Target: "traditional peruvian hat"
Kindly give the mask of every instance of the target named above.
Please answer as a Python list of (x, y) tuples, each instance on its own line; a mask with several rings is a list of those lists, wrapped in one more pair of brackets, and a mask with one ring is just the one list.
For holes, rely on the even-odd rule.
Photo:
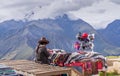
[(39, 41), (40, 44), (48, 44), (49, 42), (45, 37), (41, 37), (41, 39)]

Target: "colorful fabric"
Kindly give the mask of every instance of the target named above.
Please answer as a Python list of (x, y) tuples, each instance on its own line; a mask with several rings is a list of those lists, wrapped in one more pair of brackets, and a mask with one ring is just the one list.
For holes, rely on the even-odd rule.
[(107, 66), (106, 62), (106, 58), (102, 55), (100, 53), (94, 52), (87, 52), (83, 53), (75, 52), (73, 53), (62, 53), (64, 54), (60, 53), (62, 54), (58, 53), (52, 54), (51, 59), (51, 63), (52, 63), (59, 66), (75, 66), (82, 67), (83, 70), (89, 70), (91, 72), (93, 65), (93, 62), (96, 62), (94, 65), (95, 66), (94, 69), (96, 66), (97, 70), (101, 69), (102, 71), (102, 68)]
[(93, 42), (95, 37), (95, 34), (91, 34), (83, 33), (78, 33), (76, 36), (79, 41), (80, 42), (76, 41), (79, 43), (80, 43), (80, 48), (78, 45), (74, 45), (74, 48), (78, 50), (87, 51), (93, 51), (94, 46)]
[(77, 42), (75, 42), (74, 47), (77, 51), (78, 50), (80, 49), (80, 44), (77, 40)]
[(103, 64), (101, 60), (99, 60), (95, 63), (97, 64), (97, 68), (98, 70), (102, 70), (103, 66)]

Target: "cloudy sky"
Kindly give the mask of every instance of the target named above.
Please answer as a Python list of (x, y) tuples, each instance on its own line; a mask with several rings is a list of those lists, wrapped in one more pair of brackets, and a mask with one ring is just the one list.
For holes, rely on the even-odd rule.
[[(51, 18), (55, 18), (57, 16), (62, 16), (64, 14), (68, 14), (68, 16), (72, 19), (77, 19), (79, 18), (87, 22), (93, 26), (96, 29), (104, 28), (110, 23), (116, 19), (120, 19), (120, 0), (0, 0), (0, 22), (4, 22), (3, 21), (12, 19), (19, 20), (24, 19), (25, 17), (29, 19), (30, 20), (38, 19)], [(32, 13), (32, 17), (31, 15)]]

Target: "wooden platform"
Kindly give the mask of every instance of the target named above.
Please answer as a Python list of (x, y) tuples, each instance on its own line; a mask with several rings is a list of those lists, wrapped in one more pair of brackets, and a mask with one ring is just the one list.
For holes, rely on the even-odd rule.
[(43, 64), (39, 64), (32, 61), (24, 60), (2, 60), (1, 62), (0, 60), (0, 64), (6, 65), (11, 67), (16, 70), (17, 70), (17, 72), (24, 75), (25, 76), (53, 76), (63, 74), (68, 74), (68, 76), (83, 76), (78, 72), (76, 71), (71, 68), (68, 68), (55, 66)]

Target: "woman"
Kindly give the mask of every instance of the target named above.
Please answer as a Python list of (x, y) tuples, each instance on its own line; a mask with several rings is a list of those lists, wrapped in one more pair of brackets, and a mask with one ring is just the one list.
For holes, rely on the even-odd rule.
[(48, 58), (50, 55), (48, 51), (47, 50), (46, 46), (49, 42), (48, 39), (47, 41), (45, 37), (40, 37), (42, 38), (38, 41), (38, 45), (36, 49), (36, 60), (34, 60), (38, 63), (45, 64), (49, 64), (49, 62)]

